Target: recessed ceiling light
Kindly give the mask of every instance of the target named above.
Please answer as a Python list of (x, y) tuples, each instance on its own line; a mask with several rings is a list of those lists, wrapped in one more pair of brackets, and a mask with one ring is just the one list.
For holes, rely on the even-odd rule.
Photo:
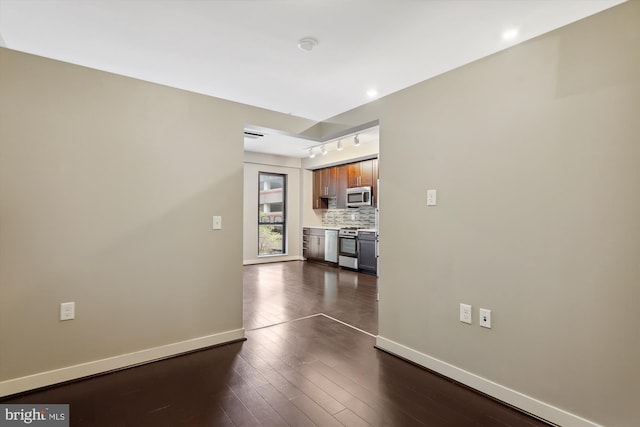
[(310, 37), (306, 37), (301, 39), (300, 39), (297, 46), (300, 50), (307, 51), (312, 51), (319, 43), (317, 39)]
[(519, 32), (517, 28), (512, 28), (507, 30), (502, 33), (502, 39), (506, 41), (515, 39), (518, 35)]
[(368, 89), (366, 93), (369, 98), (374, 98), (378, 95), (378, 91), (375, 89)]

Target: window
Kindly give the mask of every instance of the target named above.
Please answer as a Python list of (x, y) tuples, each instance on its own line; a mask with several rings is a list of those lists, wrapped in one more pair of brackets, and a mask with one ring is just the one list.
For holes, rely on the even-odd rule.
[(258, 255), (269, 255), (284, 254), (286, 247), (285, 240), (286, 222), (286, 175), (270, 173), (259, 172), (258, 231)]

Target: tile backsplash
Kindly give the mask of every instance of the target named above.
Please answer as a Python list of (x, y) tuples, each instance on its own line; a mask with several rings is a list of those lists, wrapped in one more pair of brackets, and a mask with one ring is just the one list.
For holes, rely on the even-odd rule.
[(330, 199), (329, 204), (329, 209), (322, 212), (322, 226), (327, 227), (344, 227), (375, 228), (375, 219), (376, 207), (365, 207), (346, 209), (336, 209), (336, 203), (335, 199)]

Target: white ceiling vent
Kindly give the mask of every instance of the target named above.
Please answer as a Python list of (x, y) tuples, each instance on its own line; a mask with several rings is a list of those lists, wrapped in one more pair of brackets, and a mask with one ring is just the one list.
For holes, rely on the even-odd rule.
[(264, 137), (264, 134), (253, 131), (244, 130), (244, 136), (245, 138), (254, 139), (258, 139)]

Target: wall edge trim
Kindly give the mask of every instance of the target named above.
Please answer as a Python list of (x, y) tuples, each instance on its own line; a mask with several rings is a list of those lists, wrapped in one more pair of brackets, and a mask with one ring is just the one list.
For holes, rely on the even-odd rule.
[(245, 337), (244, 328), (241, 328), (200, 337), (124, 354), (47, 371), (7, 380), (0, 381), (0, 397), (7, 396), (64, 382), (134, 366), (208, 347), (244, 339)]
[(278, 256), (268, 257), (256, 259), (243, 260), (243, 265), (251, 265), (271, 263), (289, 261), (302, 261), (306, 259), (302, 256), (296, 255), (286, 255), (284, 256)]
[(376, 347), (410, 361), (465, 385), (522, 410), (542, 419), (558, 425), (580, 427), (603, 427), (596, 423), (537, 399), (492, 381), (436, 358), (379, 335), (376, 338)]

